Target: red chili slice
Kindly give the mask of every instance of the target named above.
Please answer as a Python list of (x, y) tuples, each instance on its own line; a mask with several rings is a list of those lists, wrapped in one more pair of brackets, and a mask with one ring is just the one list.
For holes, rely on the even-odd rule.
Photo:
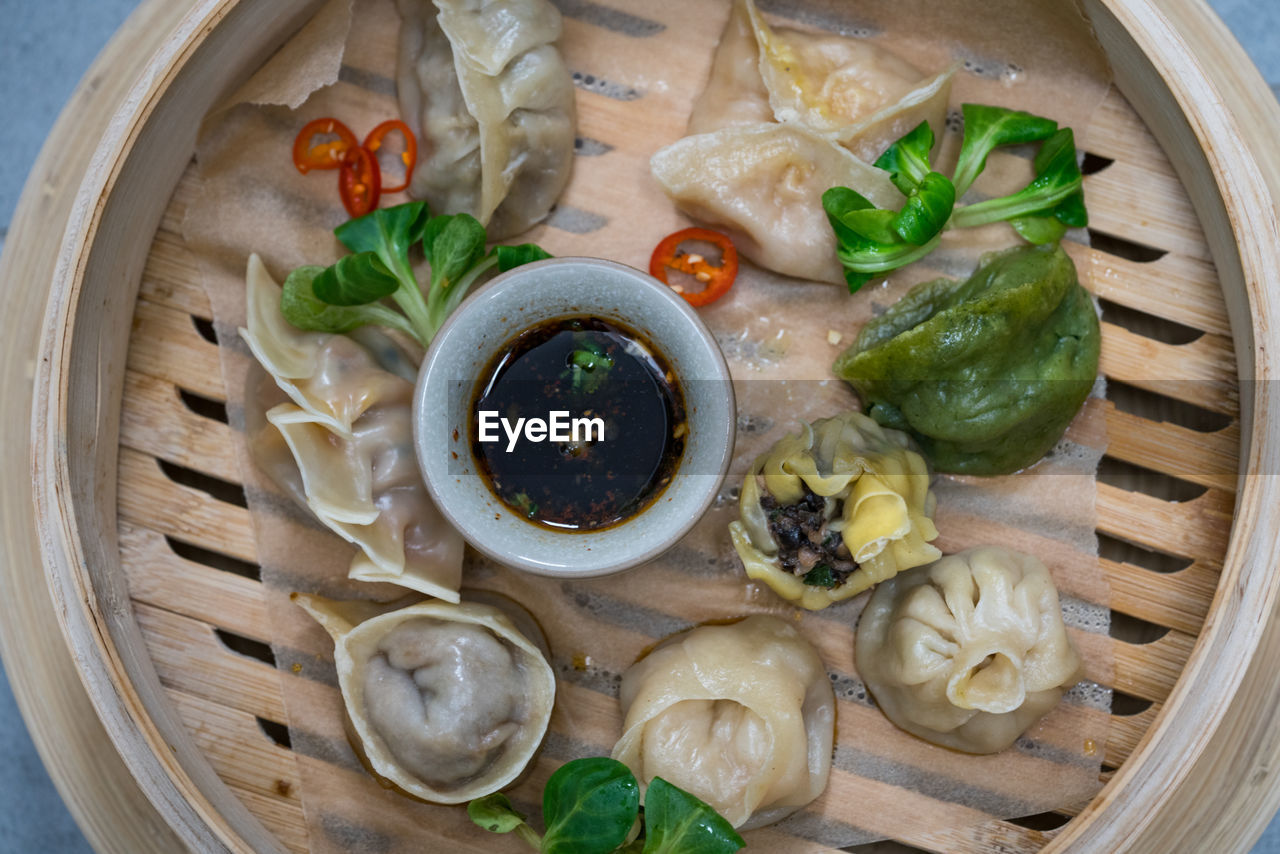
[(378, 163), (373, 154), (361, 146), (357, 146), (348, 150), (343, 160), (339, 174), (339, 190), (345, 208), (352, 218), (363, 216), (376, 208), (381, 192), (381, 178)]
[(404, 183), (394, 186), (385, 186), (381, 189), (387, 193), (403, 191), (408, 188), (417, 159), (417, 143), (414, 135), (402, 120), (387, 120), (375, 127), (366, 137), (362, 146), (376, 157), (388, 133), (398, 131), (404, 139), (404, 149), (399, 157), (404, 165)]
[[(688, 274), (704, 284), (704, 290), (693, 292), (672, 286), (691, 306), (698, 307), (709, 304), (722, 296), (728, 291), (736, 277), (738, 266), (737, 250), (728, 236), (710, 229), (694, 227), (678, 231), (664, 238), (655, 249), (650, 259), (650, 274), (669, 286), (667, 270), (671, 269)], [(682, 244), (697, 241), (711, 244), (721, 251), (721, 259), (718, 265), (710, 263), (700, 254), (686, 252), (680, 249)]]
[[(324, 116), (307, 123), (295, 138), (292, 155), (295, 166), (303, 175), (312, 169), (336, 169), (341, 167), (348, 152), (360, 145), (353, 132), (339, 120)], [(319, 142), (312, 142), (317, 137), (336, 135), (336, 139)]]

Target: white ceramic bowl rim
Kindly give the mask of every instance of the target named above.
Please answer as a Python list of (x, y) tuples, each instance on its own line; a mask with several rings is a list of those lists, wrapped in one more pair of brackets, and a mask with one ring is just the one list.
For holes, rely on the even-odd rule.
[[(669, 548), (693, 527), (716, 497), (732, 456), (736, 411), (729, 369), (711, 333), (686, 301), (647, 274), (619, 263), (595, 258), (563, 257), (532, 263), (500, 275), (466, 299), (438, 332), (420, 370), (414, 401), (414, 442), (424, 479), (437, 506), (473, 547), (500, 563), (549, 576), (586, 577), (619, 571), (648, 561)], [(616, 321), (643, 334), (666, 357), (684, 392), (689, 433), (680, 465), (672, 481), (649, 507), (623, 523), (593, 532), (561, 532), (538, 526), (515, 514), (493, 494), (475, 466), (469, 443), (470, 404), (479, 375), (500, 348), (525, 329), (551, 318), (582, 314)]]

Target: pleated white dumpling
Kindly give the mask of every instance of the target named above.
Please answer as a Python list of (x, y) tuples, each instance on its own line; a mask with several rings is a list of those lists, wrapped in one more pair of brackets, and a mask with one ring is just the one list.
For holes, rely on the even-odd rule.
[(490, 240), (499, 240), (526, 230), (546, 216), (567, 183), (573, 158), (576, 118), (573, 81), (554, 44), (562, 32), (560, 13), (548, 0), (397, 0), (402, 20), (397, 83), (402, 116), (421, 141), (424, 154), (413, 175), (409, 193), (428, 202), (434, 213), (469, 213), (487, 226)]
[(657, 775), (708, 803), (736, 827), (755, 828), (778, 820), (810, 803), (827, 787), (834, 735), (835, 701), (829, 678), (815, 651), (794, 627), (774, 616), (752, 616), (734, 624), (699, 626), (668, 639), (625, 672), (619, 694), (626, 721), (612, 756), (629, 766), (644, 789)]
[[(464, 548), (462, 538), (437, 509), (423, 484), (413, 445), (411, 414), (408, 405), (372, 409), (357, 422), (352, 438), (339, 437), (307, 417), (306, 412), (286, 402), (267, 411), (266, 417), (287, 443), (298, 472), (307, 505), (324, 525), (360, 549), (349, 566), (348, 577), (363, 581), (392, 583), (452, 602), (457, 602)], [(263, 467), (277, 479), (280, 467), (268, 464)]]
[(971, 549), (897, 575), (877, 587), (861, 617), (854, 640), (857, 670), (885, 714), (898, 726), (933, 743), (971, 753), (992, 753), (1006, 748), (1055, 705), (1081, 675), (1081, 660), (1066, 634), (1057, 594), (1046, 566), (1035, 557), (999, 547), (990, 546)]
[(427, 602), (388, 612), (364, 602), (336, 602), (315, 596), (294, 593), (294, 600), (321, 624), (334, 640), (334, 659), (344, 703), (359, 750), (374, 772), (410, 794), (434, 803), (457, 804), (495, 792), (517, 780), (540, 746), (550, 720), (555, 691), (554, 675), (541, 652), (502, 611), (487, 604)]

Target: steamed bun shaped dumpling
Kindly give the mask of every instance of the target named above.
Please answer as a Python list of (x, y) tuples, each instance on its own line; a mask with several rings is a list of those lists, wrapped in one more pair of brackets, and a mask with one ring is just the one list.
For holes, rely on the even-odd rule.
[(729, 525), (731, 538), (749, 578), (766, 582), (778, 595), (815, 611), (853, 596), (907, 568), (927, 563), (942, 555), (930, 542), (939, 535), (932, 519), (936, 503), (926, 463), (904, 433), (882, 427), (866, 415), (854, 411), (802, 425), (799, 433), (782, 438), (756, 460), (745, 478), (740, 495), (740, 519)]
[(812, 802), (825, 789), (830, 769), (834, 736), (835, 698), (828, 675), (816, 652), (793, 626), (776, 617), (756, 615), (730, 625), (702, 625), (670, 637), (624, 673), (619, 691), (625, 725), (612, 755), (630, 768), (644, 789), (657, 776), (705, 801), (735, 827), (751, 829), (776, 821)]
[(1057, 593), (1047, 568), (1038, 558), (1000, 547), (988, 546), (971, 549), (897, 575), (877, 587), (862, 615), (855, 637), (855, 660), (860, 675), (883, 712), (897, 726), (935, 744), (970, 753), (992, 753), (1004, 749), (1047, 712), (1080, 677), (1083, 665), (1065, 630)]

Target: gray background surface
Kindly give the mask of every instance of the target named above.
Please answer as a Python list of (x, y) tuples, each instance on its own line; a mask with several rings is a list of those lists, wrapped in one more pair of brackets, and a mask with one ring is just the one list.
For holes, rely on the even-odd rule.
[[(0, 0), (0, 117), (0, 243), (2, 247), (24, 181), (55, 118), (98, 51), (137, 4), (136, 0)], [(0, 679), (0, 853), (71, 852), (90, 854), (90, 849), (69, 815), (41, 763), (15, 705), (7, 679)], [(1276, 92), (1280, 92), (1280, 3), (1275, 0), (1210, 0)], [(1253, 854), (1280, 854), (1280, 819), (1274, 819)]]

